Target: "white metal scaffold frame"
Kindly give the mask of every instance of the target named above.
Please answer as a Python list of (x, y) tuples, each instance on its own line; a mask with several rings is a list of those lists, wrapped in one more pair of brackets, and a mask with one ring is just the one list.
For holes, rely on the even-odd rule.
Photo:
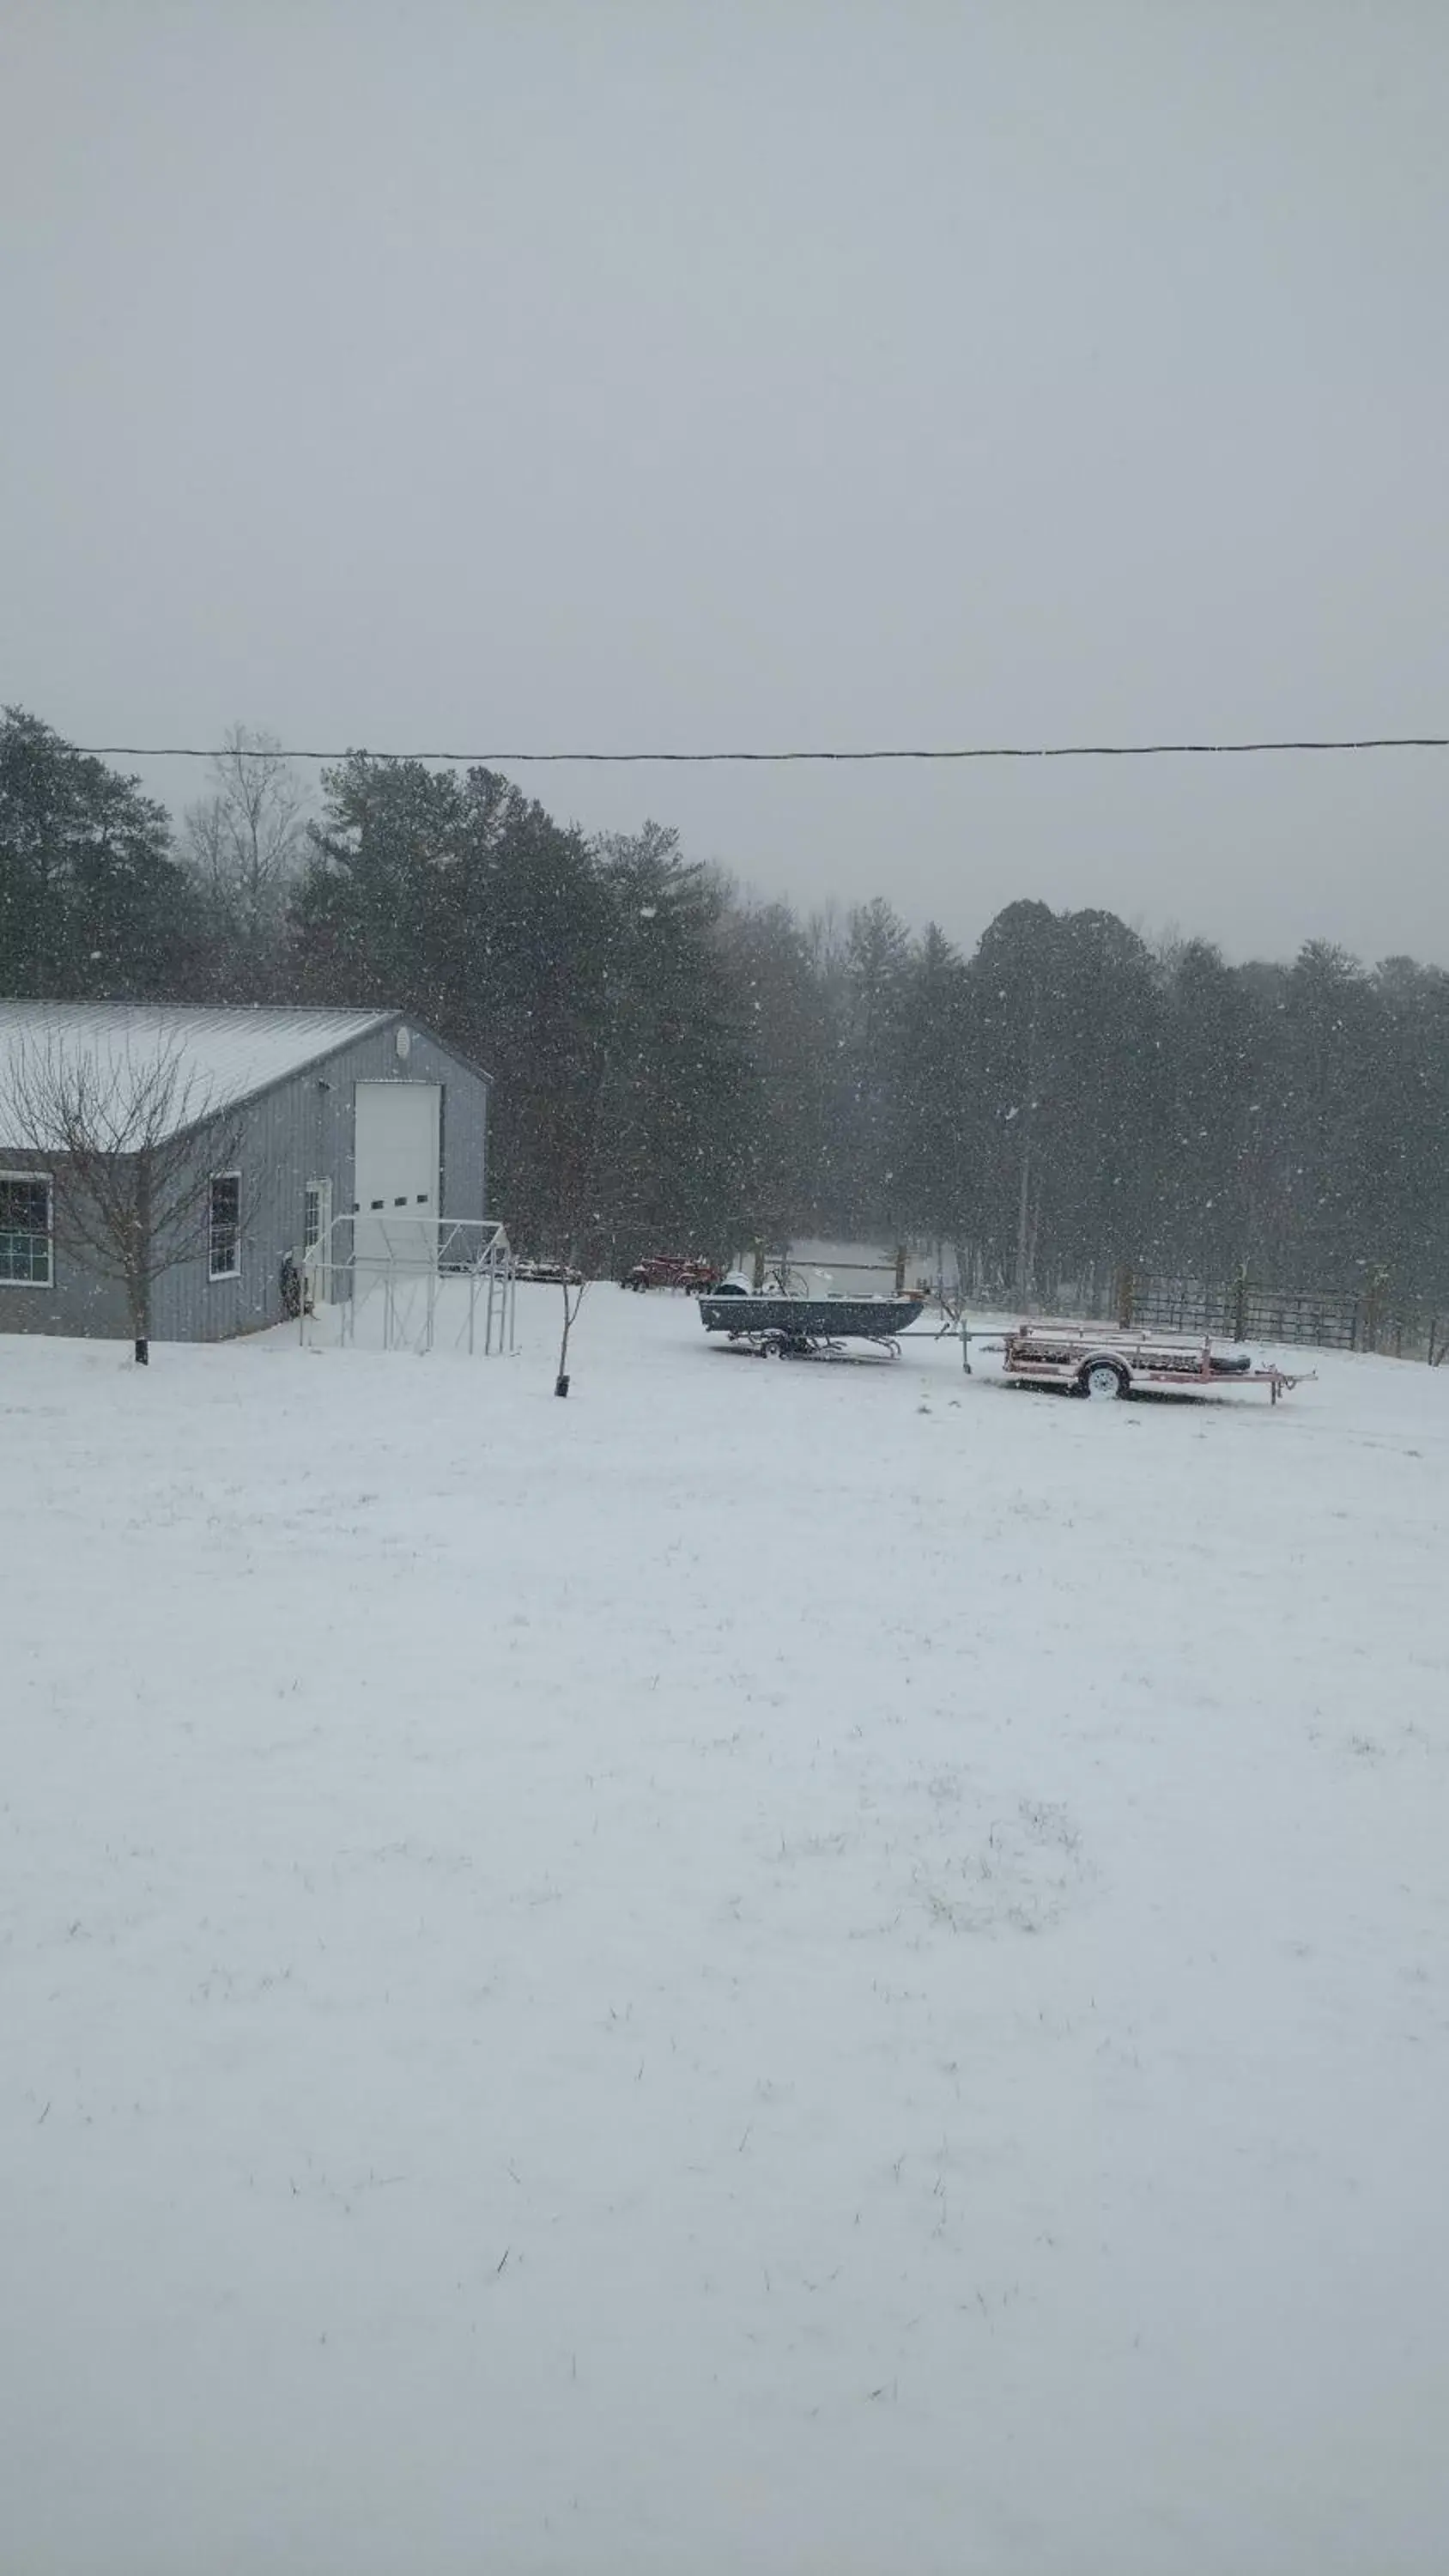
[(294, 1256), (301, 1285), (298, 1335), (309, 1348), (363, 1347), (424, 1354), (439, 1348), (485, 1356), (512, 1354), (516, 1348), (516, 1262), (503, 1224), (493, 1220), (338, 1215), (317, 1239)]

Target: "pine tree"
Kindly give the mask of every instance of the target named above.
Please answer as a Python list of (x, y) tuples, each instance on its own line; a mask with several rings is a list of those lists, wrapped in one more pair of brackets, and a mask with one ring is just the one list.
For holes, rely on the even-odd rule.
[(186, 879), (172, 856), (170, 822), (163, 808), (143, 795), (138, 784), (67, 744), (49, 727), (19, 708), (8, 708), (0, 722), (0, 989), (17, 996), (62, 999), (172, 997), (183, 988), (195, 918)]

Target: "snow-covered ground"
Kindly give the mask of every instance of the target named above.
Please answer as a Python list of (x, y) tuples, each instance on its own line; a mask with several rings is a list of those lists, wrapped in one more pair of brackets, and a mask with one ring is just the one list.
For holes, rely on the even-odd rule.
[(597, 1288), (583, 1306), (569, 1402), (551, 1397), (557, 1292), (524, 1292), (516, 1360), (302, 1353), (291, 1340), (158, 1353), (147, 1375), (112, 1347), (0, 1341), (3, 2058), (0, 2062), (0, 2566), (8, 2576), (646, 2576), (1437, 2576), (1449, 2559), (1449, 1808), (1449, 1371), (1338, 1358), (1291, 1399), (1087, 1405), (961, 1375), (956, 1345), (910, 1341), (898, 1366), (760, 1366), (706, 1343), (691, 1304)]

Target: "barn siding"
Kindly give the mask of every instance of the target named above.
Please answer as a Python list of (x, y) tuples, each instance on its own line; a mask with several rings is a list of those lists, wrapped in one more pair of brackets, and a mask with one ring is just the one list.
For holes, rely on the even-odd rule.
[[(299, 1071), (244, 1106), (238, 1163), (242, 1176), (243, 1239), (240, 1277), (229, 1281), (210, 1281), (204, 1240), (196, 1255), (157, 1280), (153, 1290), (152, 1333), (157, 1340), (216, 1341), (282, 1321), (282, 1260), (301, 1245), (306, 1187), (314, 1180), (332, 1180), (335, 1216), (353, 1210), (355, 1085), (364, 1079), (435, 1083), (443, 1087), (441, 1212), (455, 1218), (482, 1218), (487, 1212), (487, 1080), (408, 1019), (412, 1047), (405, 1060), (397, 1055), (395, 1021)], [(87, 1270), (77, 1250), (57, 1235), (54, 1287), (49, 1291), (0, 1283), (0, 1329), (123, 1339), (130, 1333), (123, 1293)]]
[[(53, 1246), (53, 1286), (47, 1289), (0, 1281), (0, 1331), (14, 1333), (59, 1334), (103, 1339), (127, 1337), (130, 1330), (124, 1293), (118, 1284), (98, 1277), (86, 1265), (79, 1249), (58, 1230)], [(0, 1148), (0, 1169), (18, 1169), (20, 1158), (9, 1157)], [(43, 1168), (31, 1157), (33, 1168)]]

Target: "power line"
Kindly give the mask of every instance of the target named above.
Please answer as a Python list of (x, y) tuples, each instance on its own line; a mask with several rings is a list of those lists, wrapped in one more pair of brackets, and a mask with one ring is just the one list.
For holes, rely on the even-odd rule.
[[(1409, 736), (1208, 742), (1196, 741), (910, 748), (677, 751), (372, 751), (356, 745), (345, 751), (302, 749), (267, 751), (268, 756), (296, 761), (339, 763), (358, 756), (381, 763), (415, 762), (503, 768), (529, 765), (749, 765), (906, 763), (1151, 758), (1306, 753), (1335, 753), (1419, 749), (1449, 749), (1449, 737)], [(76, 746), (89, 757), (215, 761), (235, 756), (235, 747), (121, 746)]]

